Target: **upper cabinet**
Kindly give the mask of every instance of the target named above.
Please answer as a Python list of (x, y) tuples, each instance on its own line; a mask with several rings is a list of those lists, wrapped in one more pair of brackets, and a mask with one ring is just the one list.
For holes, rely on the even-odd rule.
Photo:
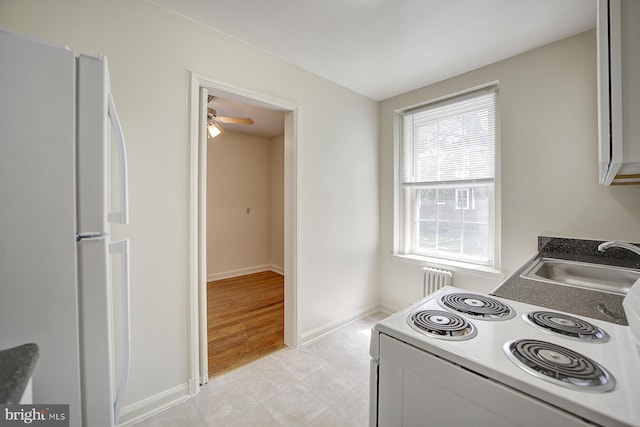
[(598, 43), (597, 47), (598, 61), (599, 166), (599, 179), (601, 184), (610, 185), (640, 184), (640, 0), (598, 0), (597, 25)]

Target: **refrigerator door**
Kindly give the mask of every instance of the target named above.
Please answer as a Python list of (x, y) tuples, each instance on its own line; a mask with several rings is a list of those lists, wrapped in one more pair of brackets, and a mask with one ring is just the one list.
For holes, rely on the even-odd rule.
[(96, 57), (85, 55), (79, 55), (77, 59), (77, 85), (78, 89), (77, 128), (77, 153), (78, 235), (94, 235), (108, 232), (107, 215), (109, 207), (109, 155), (108, 96), (109, 88), (107, 64), (105, 57)]
[(114, 426), (113, 404), (114, 398), (113, 387), (112, 296), (108, 241), (105, 237), (92, 239), (88, 238), (78, 242), (78, 277), (81, 284), (80, 293), (81, 351), (82, 392), (84, 425)]
[(114, 140), (118, 164), (118, 171), (117, 175), (118, 181), (118, 211), (113, 212), (109, 212), (108, 219), (110, 223), (125, 224), (129, 224), (128, 193), (128, 172), (125, 141), (119, 119), (115, 107), (112, 95), (108, 94), (107, 100), (108, 104), (108, 115), (114, 131)]
[(78, 303), (78, 291), (76, 279), (75, 159), (75, 57), (72, 51), (64, 47), (44, 43), (0, 29), (0, 199), (2, 206), (0, 210), (0, 349), (32, 342), (40, 347), (40, 356), (33, 375), (33, 402), (45, 404), (70, 404), (70, 426), (81, 426)]
[(120, 287), (119, 291), (120, 311), (120, 331), (119, 338), (121, 354), (120, 363), (120, 368), (117, 391), (114, 404), (114, 415), (116, 422), (119, 422), (120, 415), (128, 380), (130, 365), (130, 349), (131, 345), (130, 328), (130, 289), (129, 280), (130, 276), (129, 261), (129, 240), (125, 239), (109, 244), (109, 250), (112, 255), (118, 255), (120, 259), (119, 277)]
[[(78, 188), (78, 228), (77, 232), (79, 236), (92, 236), (109, 233), (108, 223), (128, 224), (128, 179), (125, 141), (110, 89), (108, 62), (106, 56), (79, 55), (77, 59), (78, 67), (78, 141), (77, 154)], [(113, 130), (113, 139), (117, 163), (117, 210), (110, 212), (110, 161), (110, 146), (109, 123)]]

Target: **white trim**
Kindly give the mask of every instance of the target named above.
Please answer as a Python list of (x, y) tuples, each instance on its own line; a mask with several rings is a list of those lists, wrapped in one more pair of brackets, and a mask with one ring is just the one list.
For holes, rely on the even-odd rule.
[(284, 225), (284, 312), (285, 321), (284, 328), (284, 342), (291, 348), (296, 349), (299, 345), (298, 329), (299, 319), (297, 296), (297, 262), (298, 258), (297, 243), (298, 230), (297, 211), (297, 108), (285, 114), (284, 157), (285, 180), (284, 214), (285, 218)]
[(270, 266), (269, 264), (269, 270), (284, 276), (285, 274), (284, 267), (271, 264)]
[(126, 406), (122, 408), (119, 427), (129, 426), (159, 413), (171, 407), (181, 403), (189, 399), (189, 387), (187, 383), (184, 383), (166, 390), (162, 392)]
[(452, 99), (456, 97), (463, 96), (469, 94), (473, 92), (479, 91), (490, 88), (493, 86), (499, 87), (499, 80), (496, 80), (482, 84), (469, 88), (464, 89), (451, 93), (447, 94), (424, 101), (407, 106), (399, 108), (394, 110), (397, 115), (401, 115), (405, 112), (414, 109), (443, 101), (448, 99)]
[(459, 272), (476, 276), (503, 279), (505, 276), (503, 272), (492, 267), (478, 264), (477, 265), (466, 262), (462, 262), (448, 259), (423, 256), (412, 254), (393, 254), (392, 258), (397, 261), (415, 265), (426, 266), (451, 270), (454, 272)]
[(377, 310), (377, 312), (381, 312), (387, 315), (390, 315), (399, 311), (403, 308), (398, 306), (393, 306), (386, 304), (379, 304)]
[(365, 309), (359, 311), (355, 313), (327, 323), (310, 331), (301, 334), (300, 338), (301, 346), (304, 346), (324, 337), (334, 331), (369, 315), (382, 311), (387, 312), (385, 309), (384, 311), (378, 303)]
[(199, 184), (202, 171), (206, 165), (206, 159), (199, 159), (199, 92), (201, 87), (207, 88), (209, 93), (244, 102), (285, 111), (284, 167), (285, 171), (285, 219), (284, 223), (285, 245), (284, 271), (285, 275), (285, 308), (284, 342), (290, 347), (297, 348), (298, 344), (297, 275), (297, 164), (297, 106), (293, 103), (244, 89), (194, 72), (190, 72), (189, 95), (189, 150), (188, 154), (189, 186), (188, 210), (189, 214), (189, 259), (188, 314), (189, 318), (188, 345), (188, 382), (195, 385), (189, 391), (190, 396), (198, 392), (200, 382), (206, 382), (206, 374), (199, 374), (204, 370), (200, 361), (201, 343), (200, 332), (203, 324), (206, 324), (206, 312), (199, 308), (200, 298), (206, 294), (206, 280), (200, 280), (199, 266), (206, 262), (204, 253), (198, 248), (201, 237), (199, 233)]
[[(500, 124), (500, 84), (499, 79), (479, 85), (408, 106), (394, 110), (394, 185), (393, 250), (392, 255), (395, 259), (405, 262), (424, 265), (440, 264), (448, 268), (453, 267), (458, 270), (482, 276), (502, 277), (501, 228), (501, 168), (500, 157), (501, 153)], [(405, 190), (409, 186), (401, 186), (401, 143), (403, 136), (401, 128), (402, 116), (406, 112), (451, 99), (463, 97), (474, 93), (478, 93), (485, 90), (493, 90), (495, 94), (495, 135), (493, 193), (490, 202), (493, 208), (491, 214), (490, 222), (492, 227), (492, 233), (489, 250), (492, 257), (491, 264), (474, 264), (470, 262), (461, 262), (443, 257), (429, 257), (411, 253), (410, 244), (412, 240), (411, 229), (411, 215), (414, 202), (412, 198), (414, 193)]]
[(501, 203), (502, 197), (502, 172), (501, 155), (502, 149), (501, 134), (501, 117), (502, 113), (501, 108), (501, 96), (499, 81), (494, 81), (496, 93), (495, 116), (495, 121), (494, 174), (494, 190), (492, 196), (493, 209), (492, 213), (493, 229), (492, 243), (493, 249), (493, 270), (502, 276), (502, 232), (502, 207)]
[[(201, 294), (202, 289), (206, 289), (206, 266), (206, 262), (202, 261), (206, 259), (206, 247), (207, 243), (206, 239), (200, 238), (198, 248), (199, 267), (198, 270), (198, 282), (199, 294), (198, 298), (199, 306), (199, 343), (208, 342), (207, 313), (207, 301), (206, 294)], [(208, 134), (207, 127), (207, 117), (208, 92), (207, 88), (199, 87), (199, 101), (198, 122), (199, 130), (198, 134), (199, 156), (199, 161), (200, 171), (206, 170)], [(207, 190), (207, 173), (200, 173), (199, 180), (198, 202), (199, 206), (198, 221), (198, 232), (199, 236), (206, 236)], [(198, 383), (194, 389), (190, 387), (190, 394), (196, 393), (199, 385), (203, 385), (208, 383), (208, 350), (207, 346), (199, 345), (199, 362)], [(193, 376), (190, 380), (191, 385), (195, 382)]]
[[(200, 325), (199, 294), (201, 290), (199, 280), (200, 250), (199, 243), (199, 157), (199, 122), (200, 84), (198, 78), (192, 75), (190, 84), (189, 113), (189, 141), (188, 152), (189, 190), (188, 194), (189, 236), (188, 307), (188, 385), (200, 380), (200, 336)], [(200, 386), (196, 385), (195, 390), (188, 389), (189, 395), (197, 394)]]
[(270, 264), (261, 265), (234, 270), (209, 274), (207, 276), (207, 281), (213, 281), (220, 280), (242, 276), (250, 274), (258, 273), (266, 271), (272, 271), (282, 275), (284, 275), (284, 271), (283, 267), (277, 266)]

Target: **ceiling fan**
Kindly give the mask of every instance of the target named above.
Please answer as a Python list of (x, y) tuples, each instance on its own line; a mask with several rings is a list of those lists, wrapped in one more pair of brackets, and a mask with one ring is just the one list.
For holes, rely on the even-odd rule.
[[(217, 113), (215, 109), (208, 107), (207, 110), (207, 125), (209, 133), (212, 138), (224, 132), (222, 128), (218, 123), (222, 123), (244, 125), (253, 125), (254, 123), (253, 119), (244, 117), (235, 117), (217, 116)], [(208, 103), (210, 103), (214, 97), (210, 95), (208, 97)]]

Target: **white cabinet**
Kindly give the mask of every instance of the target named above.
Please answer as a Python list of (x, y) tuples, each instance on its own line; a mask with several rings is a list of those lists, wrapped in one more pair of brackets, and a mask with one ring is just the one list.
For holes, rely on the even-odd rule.
[(598, 36), (598, 84), (599, 148), (599, 180), (601, 184), (609, 185), (640, 184), (640, 0), (598, 0), (597, 28)]

